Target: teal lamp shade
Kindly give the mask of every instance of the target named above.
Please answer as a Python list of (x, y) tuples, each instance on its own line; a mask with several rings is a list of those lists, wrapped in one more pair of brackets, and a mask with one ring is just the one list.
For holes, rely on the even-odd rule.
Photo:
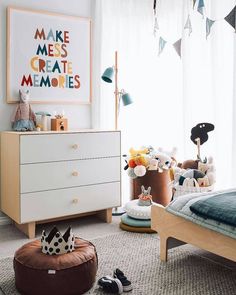
[(112, 83), (112, 81), (114, 74), (114, 68), (112, 67), (110, 67), (106, 69), (103, 74), (101, 78), (106, 82), (108, 83)]
[(122, 94), (121, 98), (124, 106), (126, 106), (133, 103), (133, 101), (130, 95), (128, 94), (130, 93), (126, 93)]

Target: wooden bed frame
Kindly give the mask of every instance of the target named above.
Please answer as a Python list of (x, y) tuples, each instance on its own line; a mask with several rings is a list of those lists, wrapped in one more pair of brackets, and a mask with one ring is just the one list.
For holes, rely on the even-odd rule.
[(151, 228), (156, 231), (157, 231), (160, 237), (160, 259), (163, 261), (167, 261), (168, 248), (169, 249), (188, 243), (216, 254), (236, 262), (236, 239), (226, 236), (222, 234), (201, 226), (185, 219), (181, 217), (177, 216), (166, 211), (162, 205), (157, 204), (152, 206), (151, 211)]

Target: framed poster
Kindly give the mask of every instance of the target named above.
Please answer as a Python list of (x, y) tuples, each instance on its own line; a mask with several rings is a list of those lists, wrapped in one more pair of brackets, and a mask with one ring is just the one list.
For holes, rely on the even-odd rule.
[(29, 10), (13, 7), (7, 7), (7, 103), (14, 103), (19, 101), (18, 95), (19, 89), (30, 90), (30, 103), (75, 103), (86, 104), (91, 103), (91, 20), (88, 18), (70, 16), (42, 11)]

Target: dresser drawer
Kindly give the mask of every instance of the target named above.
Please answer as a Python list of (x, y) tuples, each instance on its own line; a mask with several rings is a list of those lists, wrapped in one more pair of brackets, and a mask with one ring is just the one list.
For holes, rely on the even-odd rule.
[(102, 183), (117, 181), (120, 181), (120, 157), (111, 157), (113, 158), (108, 158), (84, 160), (80, 160), (56, 162), (32, 164), (20, 165), (21, 174), (21, 193), (35, 192), (40, 191), (63, 188)]
[(43, 220), (53, 218), (70, 215), (99, 210), (120, 206), (120, 182), (112, 183), (66, 189), (56, 190), (44, 192), (25, 194), (21, 194), (21, 223)]
[(20, 138), (20, 163), (23, 164), (30, 163), (45, 162), (80, 159), (93, 158), (116, 156), (120, 156), (120, 132), (92, 132), (88, 133), (72, 133), (66, 134), (62, 133), (52, 134), (21, 135)]

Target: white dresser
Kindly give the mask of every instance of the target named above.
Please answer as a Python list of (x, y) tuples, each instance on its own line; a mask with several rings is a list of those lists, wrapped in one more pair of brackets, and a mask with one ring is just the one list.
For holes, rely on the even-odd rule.
[(107, 222), (111, 222), (112, 208), (120, 206), (121, 202), (121, 164), (120, 131), (90, 131), (78, 132), (73, 131), (63, 132), (1, 132), (1, 210), (13, 220), (18, 228), (24, 232), (32, 239), (35, 235), (35, 224), (50, 220), (96, 213)]

